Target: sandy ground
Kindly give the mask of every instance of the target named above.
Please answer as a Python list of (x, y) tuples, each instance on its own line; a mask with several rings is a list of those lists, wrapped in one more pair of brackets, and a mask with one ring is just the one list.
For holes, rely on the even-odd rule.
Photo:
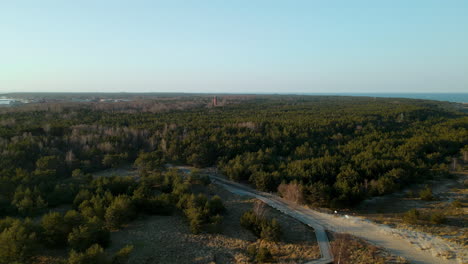
[(440, 202), (447, 202), (449, 203), (455, 200), (462, 200), (467, 199), (466, 187), (463, 186), (463, 181), (468, 178), (468, 174), (458, 179), (447, 179), (429, 182), (434, 195), (437, 199), (434, 201), (423, 201), (418, 198), (407, 198), (409, 190), (413, 192), (415, 196), (418, 196), (419, 191), (424, 188), (425, 184), (423, 184), (412, 186), (404, 190), (393, 194), (371, 198), (363, 202), (356, 208), (356, 212), (362, 215), (367, 215), (371, 216), (376, 214), (387, 215), (391, 216), (396, 213), (402, 213), (414, 208), (428, 208)]
[(138, 175), (138, 171), (133, 169), (131, 165), (129, 165), (124, 167), (118, 168), (114, 168), (108, 169), (93, 173), (93, 175), (95, 178), (102, 177), (121, 176), (121, 177), (130, 176), (137, 177)]
[[(452, 264), (465, 262), (463, 258), (465, 249), (455, 248), (443, 241), (426, 234), (417, 235), (406, 230), (400, 230), (384, 225), (380, 225), (363, 218), (348, 216), (346, 215), (342, 216), (319, 212), (315, 210), (294, 204), (284, 200), (275, 195), (256, 191), (244, 186), (236, 186), (240, 191), (253, 192), (265, 198), (273, 201), (277, 203), (283, 204), (283, 210), (287, 210), (293, 215), (299, 213), (301, 219), (311, 221), (320, 224), (325, 228), (334, 232), (345, 233), (362, 238), (375, 245), (385, 248), (392, 254), (403, 257), (415, 264)], [(458, 254), (456, 260), (452, 254), (446, 254), (447, 249)]]
[[(434, 254), (451, 258), (457, 258), (460, 263), (468, 263), (467, 236), (468, 238), (468, 210), (467, 206), (468, 198), (468, 189), (462, 184), (467, 176), (463, 176), (457, 180), (453, 179), (448, 179), (432, 182), (433, 193), (436, 198), (434, 201), (423, 201), (418, 198), (408, 198), (406, 193), (410, 190), (417, 195), (418, 191), (424, 186), (413, 186), (404, 191), (389, 195), (374, 198), (366, 201), (361, 204), (356, 213), (361, 216), (385, 224), (381, 226), (388, 232), (396, 236), (408, 239), (414, 245), (424, 250), (430, 251)], [(446, 223), (437, 225), (426, 222), (418, 225), (409, 225), (402, 222), (403, 213), (414, 208), (420, 210), (422, 214), (429, 215), (435, 212), (442, 212), (446, 215), (447, 219)], [(453, 208), (450, 203), (455, 200), (463, 201), (463, 208)]]
[[(134, 251), (131, 256), (129, 264), (176, 263), (180, 264), (215, 263), (251, 263), (245, 249), (252, 243), (262, 243), (250, 232), (240, 226), (239, 220), (242, 213), (252, 208), (254, 200), (234, 195), (216, 186), (209, 186), (209, 193), (221, 195), (227, 209), (224, 221), (224, 231), (220, 234), (202, 234), (196, 235), (190, 234), (188, 225), (181, 215), (165, 216), (146, 216), (136, 220), (123, 229), (112, 233), (112, 244), (109, 249), (111, 253), (128, 244), (134, 244)], [(276, 217), (284, 230), (289, 231), (284, 233), (281, 243), (267, 243), (262, 246), (269, 246), (277, 263), (299, 263), (318, 258), (319, 250), (315, 240), (315, 235), (312, 229), (266, 206), (265, 215), (269, 217)]]
[[(231, 197), (221, 190), (217, 190), (226, 201), (226, 205), (231, 213), (227, 215), (225, 220), (226, 226), (222, 234), (218, 235), (205, 234), (194, 236), (189, 233), (187, 225), (181, 216), (162, 217), (158, 216), (141, 219), (134, 222), (127, 228), (121, 231), (113, 233), (112, 238), (114, 242), (112, 246), (113, 251), (127, 244), (135, 244), (135, 250), (130, 263), (248, 263), (245, 250), (248, 245), (255, 242), (255, 238), (249, 232), (242, 229), (239, 224), (240, 213), (234, 213), (240, 210), (246, 210), (251, 207), (251, 203), (234, 195)], [(292, 209), (302, 211), (314, 220), (319, 222), (328, 229), (335, 232), (346, 233), (360, 237), (378, 246), (385, 248), (392, 254), (405, 257), (412, 263), (435, 263), (439, 264), (446, 263), (466, 263), (466, 248), (449, 242), (425, 232), (396, 228), (372, 222), (362, 217), (339, 216), (323, 213), (306, 208), (299, 208), (295, 205), (291, 205)], [(297, 263), (286, 257), (277, 263)], [(277, 212), (278, 218), (287, 217)], [(318, 258), (318, 249), (316, 245), (315, 253)], [(290, 223), (294, 222), (305, 227), (296, 221), (289, 220)], [(308, 239), (314, 237), (312, 232)], [(293, 255), (293, 250), (288, 253)]]

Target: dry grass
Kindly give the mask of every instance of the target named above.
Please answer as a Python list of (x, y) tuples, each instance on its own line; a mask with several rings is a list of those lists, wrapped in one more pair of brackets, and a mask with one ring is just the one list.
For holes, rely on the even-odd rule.
[(400, 257), (393, 256), (389, 254), (385, 251), (375, 246), (369, 244), (358, 238), (345, 234), (333, 233), (329, 233), (329, 236), (332, 240), (330, 244), (335, 259), (335, 263), (346, 264), (373, 264), (396, 263), (408, 263), (406, 260)]
[(272, 243), (258, 240), (254, 235), (240, 226), (239, 220), (242, 213), (253, 208), (254, 199), (248, 199), (234, 195), (217, 186), (210, 185), (204, 192), (212, 195), (216, 194), (221, 196), (228, 210), (223, 223), (224, 229), (221, 234), (205, 234), (194, 235), (189, 232), (188, 226), (183, 217), (178, 215), (168, 216), (159, 216), (143, 217), (133, 222), (123, 230), (112, 233), (112, 244), (109, 251), (114, 252), (127, 244), (133, 244), (135, 248), (130, 258), (130, 264), (175, 263), (181, 264), (214, 263), (226, 264), (231, 263), (253, 263), (247, 253), (247, 247), (252, 244), (258, 244), (269, 248), (272, 253), (276, 263), (299, 263), (318, 258), (319, 251), (313, 230), (267, 206), (264, 214), (268, 217), (276, 217), (285, 232), (280, 243)]
[[(434, 201), (423, 201), (416, 197), (408, 197), (407, 193), (411, 193), (417, 194), (421, 186), (416, 187), (403, 193), (384, 196), (376, 198), (369, 202), (364, 202), (357, 212), (357, 213), (377, 222), (400, 228), (420, 231), (435, 235), (448, 241), (453, 242), (465, 247), (468, 245), (468, 225), (467, 221), (468, 217), (468, 190), (462, 183), (468, 175), (461, 175), (458, 180), (448, 179), (432, 183), (433, 191), (436, 198)], [(420, 213), (422, 217), (417, 224), (409, 225), (403, 222), (403, 214), (411, 209), (417, 209)], [(441, 213), (446, 219), (445, 223), (441, 224), (435, 224), (430, 222), (430, 216), (436, 213)], [(453, 201), (460, 201), (459, 207), (453, 205)]]

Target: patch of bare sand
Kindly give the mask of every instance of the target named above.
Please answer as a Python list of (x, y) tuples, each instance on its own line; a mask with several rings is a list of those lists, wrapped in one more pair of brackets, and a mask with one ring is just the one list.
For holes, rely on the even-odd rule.
[(241, 215), (246, 211), (252, 209), (255, 200), (242, 197), (232, 194), (219, 187), (210, 185), (207, 192), (212, 195), (216, 194), (222, 197), (227, 209), (223, 224), (224, 228), (221, 234), (204, 234), (194, 235), (190, 233), (188, 225), (181, 215), (165, 216), (148, 216), (138, 219), (122, 230), (112, 233), (112, 244), (109, 249), (111, 253), (128, 244), (134, 244), (134, 250), (130, 258), (129, 264), (178, 263), (182, 264), (224, 263), (251, 263), (246, 251), (247, 247), (253, 243), (259, 244), (270, 248), (277, 263), (299, 263), (319, 258), (319, 250), (315, 240), (314, 231), (301, 223), (266, 206), (265, 211), (265, 216), (277, 218), (282, 227), (283, 233), (282, 241), (278, 243), (271, 243), (259, 240), (250, 232), (242, 228), (239, 221)]
[(138, 175), (138, 171), (134, 169), (129, 165), (127, 166), (126, 166), (118, 168), (114, 168), (108, 169), (93, 173), (93, 175), (95, 178), (104, 177), (109, 177), (116, 176), (123, 177), (128, 176), (137, 177)]
[[(436, 200), (430, 201), (423, 201), (418, 196), (419, 191), (426, 185), (418, 185), (412, 186), (406, 190), (393, 194), (373, 198), (363, 202), (356, 212), (359, 215), (377, 222), (394, 228), (383, 228), (393, 235), (409, 240), (413, 244), (424, 250), (429, 250), (435, 255), (450, 259), (457, 258), (460, 263), (468, 263), (468, 244), (467, 239), (468, 235), (467, 220), (468, 191), (464, 183), (467, 177), (466, 175), (460, 174), (458, 179), (442, 179), (437, 181), (429, 182)], [(418, 209), (421, 215), (419, 223), (410, 225), (403, 221), (404, 213), (411, 209)], [(435, 224), (430, 222), (430, 216), (436, 213), (442, 214), (447, 220), (442, 224)], [(452, 202), (456, 200), (460, 201), (460, 207), (453, 207)]]

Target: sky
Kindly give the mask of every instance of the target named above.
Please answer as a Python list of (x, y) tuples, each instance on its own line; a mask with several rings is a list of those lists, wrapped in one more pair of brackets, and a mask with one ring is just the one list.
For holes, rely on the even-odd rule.
[(360, 0), (231, 0), (146, 0), (68, 0), (28, 0), (0, 1), (0, 92), (146, 92), (291, 93), (441, 92), (468, 92), (468, 0), (394, 0), (390, 1)]

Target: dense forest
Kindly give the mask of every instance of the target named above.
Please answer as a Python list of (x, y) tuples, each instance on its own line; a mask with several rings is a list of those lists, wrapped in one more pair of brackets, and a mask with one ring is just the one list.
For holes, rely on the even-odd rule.
[[(219, 198), (193, 194), (190, 187), (194, 184), (207, 184), (209, 180), (195, 173), (187, 178), (176, 171), (166, 169), (167, 164), (187, 164), (199, 167), (215, 166), (229, 179), (250, 184), (261, 191), (278, 192), (285, 197), (294, 193), (295, 199), (314, 206), (327, 207), (343, 207), (355, 205), (367, 197), (391, 193), (408, 184), (434, 178), (447, 176), (452, 158), (468, 151), (468, 116), (458, 104), (420, 100), (352, 97), (302, 96), (254, 96), (223, 98), (222, 104), (212, 105), (210, 97), (196, 96), (196, 103), (190, 103), (191, 97), (165, 98), (163, 103), (153, 101), (113, 103), (49, 103), (0, 109), (0, 235), (0, 263), (29, 262), (39, 246), (71, 248), (68, 263), (88, 263), (90, 258), (104, 258), (107, 262), (121, 263), (131, 249), (125, 248), (114, 256), (104, 254), (103, 249), (109, 241), (109, 230), (117, 229), (140, 213), (151, 214), (170, 214), (174, 209), (184, 214), (193, 232), (215, 232), (222, 221), (223, 204)], [(93, 178), (90, 174), (104, 169), (121, 167), (130, 164), (138, 169), (141, 175), (138, 179), (126, 177)], [(60, 205), (71, 205), (67, 213), (47, 212)], [(35, 222), (28, 217), (41, 218)]]

